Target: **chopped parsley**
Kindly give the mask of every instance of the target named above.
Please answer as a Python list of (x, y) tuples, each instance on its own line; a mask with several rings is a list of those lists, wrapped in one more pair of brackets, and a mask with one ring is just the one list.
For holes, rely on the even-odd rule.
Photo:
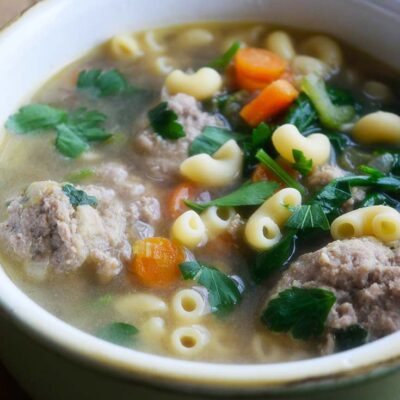
[(116, 344), (126, 346), (130, 345), (134, 341), (134, 337), (140, 332), (135, 326), (125, 323), (120, 322), (116, 322), (107, 325), (103, 327), (96, 332), (96, 336), (102, 339), (110, 342)]
[(334, 332), (335, 342), (336, 351), (342, 351), (357, 347), (363, 345), (367, 341), (368, 333), (364, 328), (357, 324), (355, 324), (343, 329), (339, 329)]
[(287, 227), (302, 230), (310, 228), (316, 228), (324, 230), (330, 230), (330, 225), (328, 220), (321, 205), (317, 203), (308, 205), (303, 205), (295, 208), (292, 215), (291, 215), (286, 224)]
[(176, 140), (180, 138), (185, 137), (186, 135), (182, 126), (178, 121), (178, 117), (176, 113), (168, 108), (168, 102), (163, 102), (158, 105), (148, 112), (148, 117), (151, 125), (155, 133), (166, 139)]
[(297, 170), (301, 175), (305, 176), (309, 175), (312, 170), (313, 164), (313, 163), (312, 159), (306, 159), (303, 152), (297, 149), (293, 149), (292, 153), (295, 161), (292, 165), (293, 169)]
[(66, 184), (62, 187), (62, 191), (66, 194), (70, 201), (71, 205), (75, 208), (81, 205), (89, 205), (93, 207), (97, 207), (97, 201), (96, 197), (89, 195), (85, 192), (82, 190), (78, 189), (74, 186), (70, 184)]

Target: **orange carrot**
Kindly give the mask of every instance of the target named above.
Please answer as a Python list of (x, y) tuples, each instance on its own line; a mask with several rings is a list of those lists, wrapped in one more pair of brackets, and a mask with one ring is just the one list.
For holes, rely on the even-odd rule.
[(154, 237), (141, 240), (135, 242), (133, 249), (134, 256), (131, 264), (128, 269), (145, 285), (151, 287), (155, 287), (166, 286), (179, 279), (180, 275), (179, 264), (183, 262), (185, 258), (184, 251), (182, 247), (168, 239), (160, 237)]
[(235, 66), (238, 75), (242, 75), (257, 80), (267, 82), (271, 82), (279, 78), (284, 72), (286, 68), (286, 61), (274, 53), (267, 50), (256, 48), (242, 48), (237, 51), (235, 58)]
[(192, 184), (188, 182), (183, 182), (175, 187), (170, 194), (167, 201), (167, 213), (170, 218), (175, 219), (180, 215), (187, 210), (187, 206), (185, 205), (184, 200), (193, 199), (197, 196), (197, 188)]
[(298, 92), (287, 80), (277, 80), (269, 85), (252, 101), (242, 108), (240, 115), (250, 126), (255, 127), (265, 120), (275, 116), (287, 108), (298, 96)]
[(251, 92), (265, 88), (270, 82), (268, 81), (257, 80), (238, 73), (236, 75), (236, 80), (237, 86), (241, 89), (247, 90), (247, 91)]

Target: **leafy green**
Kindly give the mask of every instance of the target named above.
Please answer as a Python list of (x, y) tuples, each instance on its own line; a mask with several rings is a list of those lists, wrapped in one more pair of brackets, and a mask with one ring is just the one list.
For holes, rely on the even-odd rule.
[(253, 129), (251, 137), (252, 144), (255, 149), (262, 148), (266, 146), (266, 145), (270, 140), (272, 136), (273, 132), (273, 128), (269, 125), (268, 126), (265, 122), (261, 122), (257, 127)]
[(277, 297), (269, 301), (269, 302), (261, 317), (262, 322), (271, 330), (277, 332), (291, 332), (292, 336), (297, 339), (307, 340), (311, 338), (320, 336), (323, 332), (328, 315), (336, 300), (335, 294), (327, 290), (318, 288), (302, 288), (292, 287), (279, 293)]
[(68, 113), (64, 110), (46, 105), (42, 104), (32, 104), (23, 107), (15, 114), (9, 117), (6, 123), (6, 127), (10, 132), (22, 134), (23, 133), (29, 133), (41, 130), (54, 129), (56, 125), (67, 121)]
[(329, 222), (325, 214), (323, 209), (320, 204), (316, 203), (316, 204), (307, 205), (303, 205), (296, 208), (295, 209), (286, 224), (287, 227), (297, 229), (303, 230), (309, 228), (316, 228), (324, 230), (329, 230), (330, 226)]
[(256, 158), (271, 171), (288, 186), (296, 189), (303, 195), (307, 192), (304, 186), (289, 175), (280, 165), (276, 163), (276, 161), (271, 158), (264, 150), (260, 149), (256, 154)]
[(296, 233), (295, 231), (290, 231), (281, 239), (279, 243), (272, 248), (266, 251), (256, 254), (255, 261), (251, 273), (254, 281), (259, 283), (269, 277), (274, 273), (282, 268), (289, 263), (295, 251)]
[(372, 177), (373, 178), (377, 179), (381, 178), (385, 176), (385, 174), (379, 170), (373, 167), (366, 165), (361, 165), (359, 168), (359, 170), (363, 173)]
[(134, 336), (138, 334), (139, 330), (135, 326), (125, 323), (120, 322), (116, 322), (107, 325), (98, 330), (96, 334), (97, 337), (115, 344), (126, 346), (130, 345), (134, 341)]
[(393, 208), (400, 212), (400, 202), (397, 200), (391, 197), (385, 193), (378, 192), (375, 192), (368, 194), (365, 198), (359, 205), (360, 209), (362, 207), (366, 207), (378, 205), (385, 205)]
[(82, 153), (89, 149), (89, 145), (85, 139), (80, 136), (79, 132), (75, 128), (70, 126), (66, 124), (60, 124), (56, 126), (57, 135), (55, 145), (58, 151), (64, 155), (71, 158), (76, 158)]
[(69, 174), (65, 177), (65, 181), (75, 184), (87, 179), (93, 177), (95, 173), (93, 169), (87, 168), (85, 168), (80, 170), (73, 172)]
[(202, 264), (196, 261), (191, 261), (180, 264), (180, 268), (182, 275), (185, 280), (193, 280), (197, 282), (208, 290), (208, 299), (213, 312), (224, 314), (232, 311), (233, 307), (241, 301), (241, 294), (235, 281), (217, 269), (213, 267)]
[(297, 170), (299, 172), (304, 176), (308, 176), (311, 171), (313, 166), (313, 162), (312, 159), (306, 159), (303, 152), (297, 149), (293, 149), (292, 153), (295, 161), (292, 165), (293, 169)]
[(223, 70), (227, 68), (232, 61), (238, 50), (240, 49), (241, 45), (239, 41), (235, 41), (225, 53), (221, 56), (212, 61), (208, 64), (209, 67), (214, 68), (219, 70)]
[(85, 192), (82, 190), (77, 189), (76, 187), (70, 184), (65, 184), (62, 188), (62, 190), (68, 197), (72, 206), (75, 208), (81, 205), (89, 205), (93, 207), (97, 207), (97, 201), (96, 197), (89, 195)]
[(349, 105), (338, 106), (333, 103), (328, 93), (323, 80), (313, 75), (309, 75), (304, 78), (301, 87), (303, 92), (305, 92), (310, 99), (313, 105), (317, 111), (321, 122), (324, 126), (330, 129), (339, 129), (345, 123), (350, 121), (355, 115), (355, 108)]
[(357, 347), (363, 345), (366, 341), (368, 336), (368, 332), (358, 324), (354, 324), (344, 329), (339, 329), (334, 332), (335, 339), (335, 343), (336, 351), (342, 351)]
[(151, 125), (154, 131), (161, 136), (166, 139), (175, 140), (186, 136), (186, 135), (182, 126), (178, 121), (177, 123), (178, 118), (177, 114), (173, 111), (168, 108), (168, 102), (163, 102), (158, 105), (148, 112), (148, 117)]
[(329, 132), (326, 130), (321, 130), (322, 133), (326, 136), (327, 136), (330, 141), (331, 144), (334, 148), (339, 155), (354, 143), (351, 140), (346, 134), (338, 132)]
[(189, 207), (198, 212), (202, 212), (209, 207), (213, 206), (222, 207), (229, 207), (252, 206), (261, 204), (275, 192), (279, 185), (277, 183), (270, 181), (262, 181), (264, 182), (247, 183), (227, 195), (210, 201), (205, 203), (196, 203), (189, 200), (185, 200), (185, 204)]
[(368, 187), (376, 189), (379, 191), (387, 192), (392, 192), (396, 193), (400, 192), (400, 177), (393, 175), (388, 175), (379, 177), (370, 175), (346, 175), (346, 176), (335, 179), (336, 182), (347, 183), (351, 187)]
[(103, 71), (99, 69), (94, 69), (90, 70), (85, 70), (80, 72), (77, 83), (78, 89), (90, 91), (95, 97), (105, 97), (125, 93), (131, 91), (133, 88), (129, 84), (125, 77), (116, 69), (112, 69), (107, 71)]

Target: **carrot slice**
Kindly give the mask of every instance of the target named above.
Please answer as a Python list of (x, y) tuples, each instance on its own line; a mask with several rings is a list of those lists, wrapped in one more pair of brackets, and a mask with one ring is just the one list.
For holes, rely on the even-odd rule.
[(155, 287), (166, 286), (179, 279), (180, 275), (179, 264), (183, 262), (185, 258), (185, 254), (183, 248), (174, 242), (168, 239), (160, 237), (154, 237), (136, 241), (133, 247), (134, 256), (131, 264), (128, 269), (145, 285), (151, 287)]
[(247, 90), (247, 91), (251, 92), (265, 88), (271, 82), (267, 81), (257, 80), (238, 73), (236, 75), (236, 80), (237, 86), (241, 89)]
[(287, 108), (298, 96), (298, 92), (291, 83), (285, 80), (277, 80), (269, 85), (252, 101), (242, 108), (240, 115), (250, 126), (255, 127), (260, 123), (265, 120), (275, 116)]
[(286, 61), (274, 53), (267, 50), (256, 48), (243, 48), (238, 50), (235, 57), (235, 64), (238, 75), (242, 75), (257, 80), (270, 82), (279, 78), (284, 72), (287, 65)]
[(198, 192), (197, 188), (192, 184), (188, 182), (183, 182), (175, 187), (170, 194), (167, 201), (167, 213), (169, 217), (175, 219), (188, 209), (183, 200), (193, 199), (197, 196)]

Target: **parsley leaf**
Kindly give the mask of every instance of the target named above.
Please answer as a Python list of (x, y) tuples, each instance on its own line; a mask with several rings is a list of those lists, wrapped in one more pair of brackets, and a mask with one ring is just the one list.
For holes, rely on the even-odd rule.
[(95, 171), (89, 168), (85, 168), (80, 170), (73, 172), (69, 174), (65, 177), (65, 181), (72, 183), (78, 183), (84, 180), (92, 177), (95, 175)]
[(102, 339), (110, 342), (116, 344), (120, 345), (127, 346), (132, 343), (134, 337), (139, 331), (135, 326), (125, 323), (119, 322), (115, 322), (117, 323), (112, 323), (107, 325), (103, 327), (97, 331), (96, 336)]
[(375, 192), (368, 194), (365, 198), (359, 205), (360, 209), (362, 207), (366, 207), (378, 205), (385, 205), (393, 208), (400, 212), (400, 202), (397, 200), (391, 197), (385, 193), (378, 192)]
[(368, 332), (358, 324), (354, 324), (344, 329), (339, 329), (334, 332), (335, 339), (336, 351), (342, 351), (357, 347), (363, 345), (366, 341), (368, 336)]
[(66, 194), (70, 201), (71, 205), (75, 208), (81, 205), (89, 205), (93, 207), (97, 207), (97, 201), (96, 197), (89, 195), (85, 192), (82, 190), (77, 189), (76, 187), (70, 184), (66, 184), (62, 187), (62, 191)]
[(70, 126), (66, 124), (61, 124), (56, 126), (57, 135), (55, 145), (59, 152), (68, 157), (72, 158), (76, 158), (82, 153), (89, 149), (89, 144), (82, 138), (77, 130)]
[(180, 264), (180, 268), (182, 275), (185, 280), (194, 280), (207, 289), (209, 302), (213, 312), (224, 314), (232, 311), (233, 307), (241, 301), (241, 294), (234, 280), (217, 269), (213, 267), (202, 264), (196, 261), (191, 261)]
[(292, 153), (295, 161), (292, 165), (293, 168), (299, 172), (304, 176), (308, 176), (311, 171), (313, 166), (313, 162), (312, 159), (306, 159), (303, 152), (297, 149), (293, 149)]
[(323, 209), (320, 204), (316, 203), (316, 204), (307, 205), (303, 205), (295, 208), (293, 213), (288, 220), (286, 224), (287, 227), (297, 229), (303, 230), (309, 228), (318, 228), (324, 230), (329, 230), (330, 226), (329, 222), (325, 214)]
[(54, 129), (56, 125), (67, 121), (68, 113), (64, 110), (42, 104), (31, 104), (21, 108), (17, 113), (9, 117), (6, 123), (6, 128), (10, 131), (18, 134), (35, 132), (39, 130)]
[(292, 287), (279, 293), (277, 297), (269, 301), (261, 317), (262, 322), (271, 330), (277, 332), (291, 332), (293, 337), (297, 339), (307, 340), (311, 338), (320, 336), (323, 333), (326, 320), (330, 311), (336, 300), (335, 294), (327, 290), (318, 288), (302, 288)]
[(227, 195), (210, 201), (205, 203), (196, 203), (189, 200), (185, 200), (185, 204), (197, 212), (201, 212), (211, 206), (224, 207), (254, 206), (261, 204), (274, 193), (279, 186), (276, 182), (270, 181), (261, 181), (263, 182), (248, 183), (243, 185), (236, 190)]
[(252, 143), (255, 149), (256, 148), (263, 148), (268, 143), (272, 136), (273, 132), (273, 128), (269, 125), (268, 126), (265, 122), (261, 122), (257, 127), (253, 129), (252, 134)]
[(228, 66), (232, 61), (238, 50), (240, 49), (241, 45), (239, 41), (235, 41), (225, 53), (221, 56), (212, 61), (208, 64), (208, 67), (214, 68), (216, 69), (223, 70), (227, 68)]
[(161, 136), (166, 139), (175, 140), (186, 136), (183, 128), (181, 124), (177, 122), (178, 118), (177, 114), (173, 111), (168, 108), (168, 102), (163, 102), (158, 105), (148, 112), (148, 117), (151, 125), (154, 131)]
[(361, 165), (359, 168), (360, 171), (365, 174), (377, 179), (381, 178), (385, 176), (385, 174), (379, 170), (371, 166), (365, 165)]

